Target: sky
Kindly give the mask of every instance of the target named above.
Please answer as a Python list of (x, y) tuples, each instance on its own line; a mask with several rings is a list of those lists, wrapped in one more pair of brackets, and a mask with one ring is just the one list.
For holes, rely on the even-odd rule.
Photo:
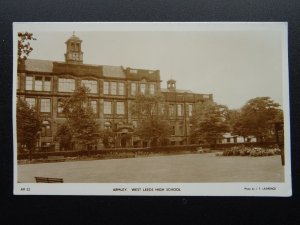
[(282, 105), (283, 97), (282, 90), (283, 68), (283, 40), (282, 29), (273, 28), (268, 30), (260, 26), (236, 28), (225, 29), (221, 26), (215, 29), (152, 29), (109, 29), (103, 30), (95, 29), (83, 30), (76, 26), (66, 29), (56, 29), (35, 28), (31, 30), (29, 25), (27, 31), (32, 32), (37, 40), (31, 44), (34, 49), (29, 58), (59, 61), (64, 61), (64, 54), (66, 50), (65, 42), (74, 32), (82, 41), (83, 61), (88, 64), (111, 65), (143, 69), (160, 70), (162, 88), (166, 88), (166, 81), (171, 78), (177, 80), (177, 89), (185, 89), (204, 94), (213, 94), (214, 101), (220, 104), (226, 105), (231, 109), (241, 108), (249, 99), (264, 96), (269, 96), (276, 102)]

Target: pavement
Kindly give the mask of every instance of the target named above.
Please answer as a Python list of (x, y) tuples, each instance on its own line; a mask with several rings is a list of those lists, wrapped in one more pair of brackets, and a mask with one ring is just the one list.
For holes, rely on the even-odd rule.
[(18, 182), (35, 183), (34, 177), (38, 176), (59, 178), (63, 178), (65, 183), (170, 183), (184, 183), (245, 182), (284, 182), (284, 168), (281, 164), (281, 160), (280, 156), (255, 157), (243, 156), (216, 156), (215, 153), (204, 153), (202, 154), (190, 154), (178, 155), (158, 156), (134, 158), (101, 160), (75, 161), (50, 163), (28, 164), (18, 165)]

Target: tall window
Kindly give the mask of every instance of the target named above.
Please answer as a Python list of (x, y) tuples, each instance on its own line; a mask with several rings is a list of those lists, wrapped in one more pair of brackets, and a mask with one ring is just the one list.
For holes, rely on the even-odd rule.
[(117, 93), (117, 83), (115, 82), (111, 82), (110, 85), (110, 94), (112, 95), (116, 95)]
[(59, 80), (58, 91), (63, 92), (73, 92), (75, 89), (75, 80), (73, 79), (59, 78)]
[(177, 114), (178, 116), (182, 116), (182, 104), (177, 104)]
[(183, 135), (183, 126), (181, 125), (179, 125), (178, 128), (179, 135)]
[(175, 114), (175, 105), (171, 104), (169, 106), (169, 116), (174, 116)]
[(104, 85), (103, 87), (104, 89), (104, 94), (109, 94), (109, 82), (104, 82), (103, 86)]
[(149, 89), (149, 93), (152, 95), (156, 94), (155, 93), (155, 85), (154, 84), (150, 84)]
[(173, 123), (171, 126), (171, 135), (175, 135), (175, 125)]
[(40, 112), (51, 112), (51, 103), (50, 99), (41, 99)]
[(146, 84), (142, 83), (140, 86), (140, 90), (141, 94), (145, 94), (146, 92)]
[(33, 90), (33, 77), (31, 76), (26, 76), (26, 88), (24, 89), (29, 90)]
[(194, 105), (190, 104), (188, 106), (188, 115), (191, 116), (192, 116), (193, 106)]
[(95, 93), (99, 92), (97, 90), (97, 81), (93, 80), (82, 80), (81, 83), (82, 85), (88, 88), (89, 88), (90, 92), (91, 93)]
[(17, 89), (20, 89), (20, 77), (21, 76), (17, 75)]
[(131, 83), (131, 95), (136, 95), (137, 90), (137, 86), (136, 83)]
[(125, 114), (125, 111), (124, 102), (117, 102), (117, 114), (121, 115)]
[(50, 91), (51, 89), (51, 78), (49, 77), (45, 77), (44, 82), (44, 91)]
[(118, 86), (118, 94), (120, 95), (124, 95), (125, 93), (125, 87), (124, 83), (119, 83)]
[(35, 81), (34, 90), (38, 91), (42, 91), (43, 89), (43, 84), (42, 77), (35, 77)]
[(90, 103), (92, 109), (95, 114), (97, 113), (97, 101), (96, 100), (92, 100)]
[(59, 113), (63, 113), (63, 110), (62, 99), (58, 99), (57, 112)]
[(104, 114), (112, 114), (112, 102), (108, 101), (104, 101)]
[(26, 98), (25, 100), (29, 106), (31, 108), (35, 108), (36, 106), (36, 99), (34, 98)]

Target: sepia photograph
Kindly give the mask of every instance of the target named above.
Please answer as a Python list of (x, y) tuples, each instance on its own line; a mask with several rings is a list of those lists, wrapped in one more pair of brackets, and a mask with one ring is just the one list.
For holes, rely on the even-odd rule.
[(288, 49), (287, 34), (288, 24), (283, 22), (254, 23), (83, 23), (13, 23), (14, 63), (13, 88), (14, 150), (14, 195), (86, 195), (231, 196), (292, 196), (291, 180)]

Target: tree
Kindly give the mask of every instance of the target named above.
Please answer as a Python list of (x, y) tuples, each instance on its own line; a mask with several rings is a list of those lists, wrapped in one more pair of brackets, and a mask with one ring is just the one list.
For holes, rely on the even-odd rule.
[(35, 40), (37, 39), (35, 38), (34, 38), (32, 33), (26, 32), (18, 32), (18, 59), (19, 61), (26, 60), (29, 55), (32, 51), (33, 49), (30, 44), (30, 41)]
[(136, 96), (135, 104), (132, 108), (132, 115), (138, 118), (139, 124), (137, 129), (135, 133), (142, 139), (150, 143), (151, 146), (155, 146), (161, 144), (166, 141), (165, 140), (170, 134), (171, 130), (165, 113), (164, 113), (166, 105), (163, 96), (159, 95), (143, 95), (141, 94)]
[[(88, 97), (89, 89), (83, 86), (74, 91), (72, 96), (68, 98), (63, 100), (62, 103), (63, 113), (65, 113), (67, 120), (66, 122), (72, 136), (72, 140), (76, 143), (80, 145), (85, 149), (89, 149), (91, 144), (96, 144), (99, 137), (98, 128), (98, 124), (94, 113), (92, 108)], [(62, 138), (65, 133), (58, 133), (58, 137)]]
[(251, 99), (242, 107), (239, 121), (236, 125), (236, 132), (243, 136), (247, 136), (254, 135), (258, 140), (262, 141), (272, 135), (271, 131), (274, 123), (283, 121), (283, 113), (281, 109), (279, 104), (275, 102), (269, 97), (256, 97), (258, 98)]
[(62, 150), (71, 150), (72, 144), (72, 133), (71, 129), (68, 124), (69, 123), (63, 123), (59, 128), (56, 134), (59, 140), (60, 148)]
[(215, 144), (217, 139), (223, 137), (223, 134), (229, 131), (229, 127), (226, 119), (228, 112), (227, 106), (219, 105), (210, 101), (200, 103), (196, 103), (191, 120), (192, 127), (191, 134), (192, 140), (200, 141), (204, 143)]
[(31, 158), (31, 154), (34, 150), (36, 146), (38, 135), (38, 133), (41, 129), (41, 122), (39, 119), (38, 115), (35, 110), (28, 105), (27, 102), (19, 98), (17, 101), (17, 142), (22, 146), (27, 147), (25, 148), (29, 150), (30, 156), (30, 160)]

